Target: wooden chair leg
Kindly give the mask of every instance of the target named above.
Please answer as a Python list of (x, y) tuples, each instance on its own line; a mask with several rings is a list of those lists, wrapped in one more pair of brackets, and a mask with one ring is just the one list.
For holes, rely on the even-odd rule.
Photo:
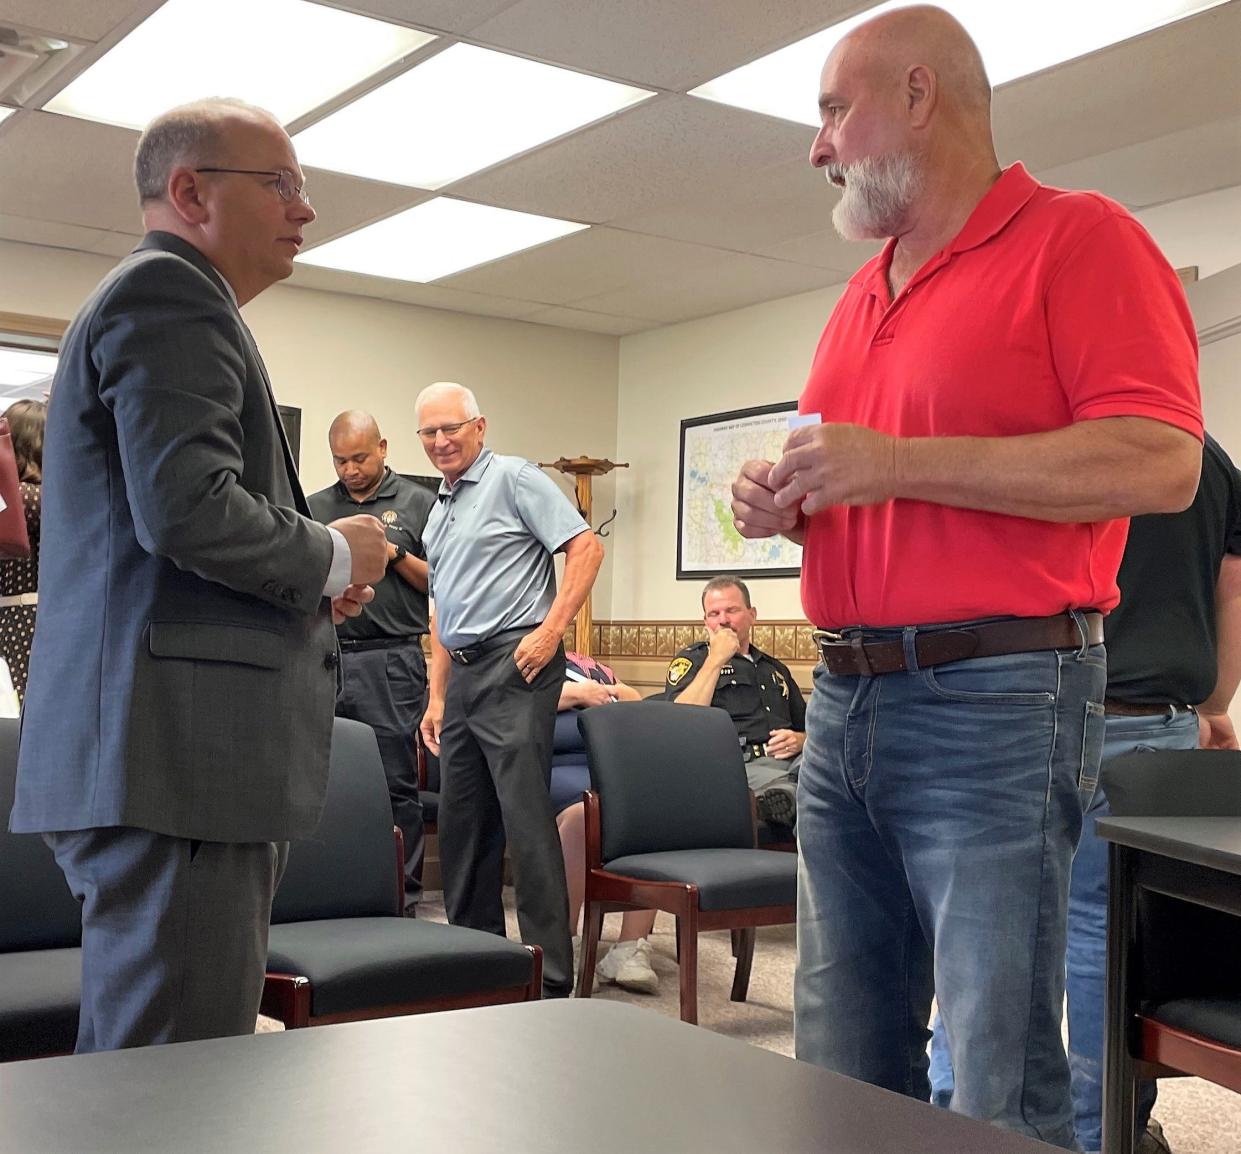
[(730, 997), (732, 1001), (742, 1002), (746, 1001), (757, 932), (754, 927), (746, 927), (739, 930), (733, 930), (735, 943), (734, 952), (737, 959), (733, 984)]
[(600, 905), (587, 899), (585, 904), (576, 993), (577, 998), (587, 998), (592, 995), (598, 948), (603, 922), (603, 911)]
[(680, 1013), (681, 1020), (690, 1024), (697, 1024), (697, 909), (695, 905), (677, 919), (676, 927), (677, 949), (679, 963)]

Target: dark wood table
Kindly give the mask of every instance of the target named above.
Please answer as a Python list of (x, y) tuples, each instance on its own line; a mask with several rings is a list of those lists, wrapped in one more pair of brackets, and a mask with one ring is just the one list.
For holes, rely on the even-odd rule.
[(1241, 817), (1114, 817), (1097, 822), (1098, 834), (1110, 842), (1105, 1055), (1103, 1117), (1103, 1150), (1128, 1154), (1134, 1144), (1134, 1065), (1130, 1035), (1142, 994), (1135, 986), (1137, 891), (1143, 889), (1241, 916)]
[(111, 1154), (230, 1154), (251, 1149), (269, 1154), (365, 1154), (406, 1150), (444, 1151), (453, 1154), (655, 1154), (659, 1152), (809, 1152), (831, 1154), (1037, 1154), (1045, 1145), (635, 1007), (593, 999), (509, 1005), (126, 1051), (0, 1064), (0, 1151)]

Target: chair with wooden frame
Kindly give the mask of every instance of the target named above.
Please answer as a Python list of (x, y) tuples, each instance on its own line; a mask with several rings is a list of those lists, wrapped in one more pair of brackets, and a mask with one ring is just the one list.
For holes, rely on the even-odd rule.
[(404, 856), (400, 830), (394, 827), (385, 776), (373, 730), (359, 723), (337, 718), (334, 723), (327, 802), (321, 825), (312, 839), (292, 845), (287, 869), (274, 903), (262, 1013), (280, 1020), (289, 1028), (442, 1010), (540, 999), (542, 982), (542, 950), (477, 930), (402, 917)]
[[(1118, 1154), (1126, 1154), (1134, 1148), (1137, 1081), (1178, 1076), (1197, 1076), (1241, 1093), (1241, 917), (1212, 903), (1212, 895), (1202, 892), (1201, 903), (1140, 887), (1136, 895), (1135, 935), (1124, 958), (1108, 960), (1111, 967), (1125, 966), (1129, 1026), (1124, 1049), (1107, 1063), (1119, 1071), (1117, 1084), (1105, 1091), (1105, 1143)], [(1105, 762), (1101, 779), (1112, 813), (1119, 817), (1241, 817), (1241, 751), (1184, 750), (1139, 752)], [(1125, 1102), (1120, 1118), (1112, 1113), (1112, 1102)]]
[(578, 721), (585, 740), (592, 786), (585, 796), (586, 847), (585, 916), (576, 995), (590, 997), (604, 912), (657, 908), (675, 915), (682, 1021), (697, 1022), (697, 934), (708, 930), (733, 929), (733, 952), (737, 959), (731, 1000), (746, 1000), (757, 926), (794, 923), (795, 917), (797, 857), (756, 849), (754, 809), (734, 725), (723, 710), (650, 700), (617, 703), (582, 711)]

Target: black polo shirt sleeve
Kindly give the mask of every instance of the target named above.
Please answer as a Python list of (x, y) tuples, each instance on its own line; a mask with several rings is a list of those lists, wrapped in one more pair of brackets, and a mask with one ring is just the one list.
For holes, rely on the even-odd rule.
[(693, 681), (705, 662), (708, 650), (706, 643), (700, 643), (682, 650), (671, 661), (666, 673), (664, 690), (660, 696), (665, 700), (674, 701), (685, 688)]

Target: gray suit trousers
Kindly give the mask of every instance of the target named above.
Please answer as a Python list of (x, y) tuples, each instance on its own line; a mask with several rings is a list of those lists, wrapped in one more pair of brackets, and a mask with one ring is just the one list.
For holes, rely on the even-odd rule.
[(288, 842), (200, 842), (125, 826), (44, 834), (82, 910), (83, 937), (81, 1014), (76, 1052), (82, 1053), (254, 1032), (265, 970), (271, 904), (287, 859)]

